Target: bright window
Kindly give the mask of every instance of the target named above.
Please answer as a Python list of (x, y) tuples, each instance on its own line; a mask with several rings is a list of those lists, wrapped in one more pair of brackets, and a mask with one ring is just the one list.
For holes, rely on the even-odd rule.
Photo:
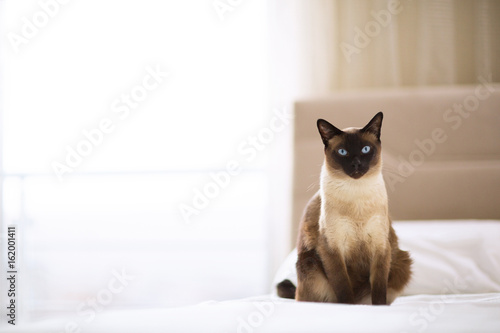
[[(0, 19), (2, 26), (1, 87), (2, 135), (3, 233), (8, 225), (15, 224), (18, 230), (20, 253), (20, 294), (27, 312), (74, 310), (76, 320), (86, 321), (90, 312), (113, 306), (164, 306), (249, 296), (269, 291), (267, 219), (268, 213), (267, 151), (248, 140), (267, 125), (271, 116), (266, 97), (266, 13), (264, 1), (241, 2), (225, 13), (217, 12), (211, 1), (102, 0), (68, 1), (8, 1), (1, 1)], [(121, 273), (125, 288), (109, 285)]]

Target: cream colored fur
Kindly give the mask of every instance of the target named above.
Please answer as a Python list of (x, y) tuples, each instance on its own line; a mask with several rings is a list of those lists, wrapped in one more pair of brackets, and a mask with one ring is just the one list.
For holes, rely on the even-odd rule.
[(388, 249), (389, 245), (388, 237), (390, 225), (388, 213), (387, 194), (385, 184), (379, 167), (377, 172), (368, 174), (360, 179), (353, 179), (347, 176), (334, 175), (332, 170), (323, 165), (320, 184), (321, 208), (319, 223), (320, 232), (326, 236), (329, 246), (336, 246), (344, 257), (349, 254), (351, 249), (359, 243), (365, 243), (372, 254), (376, 251)]

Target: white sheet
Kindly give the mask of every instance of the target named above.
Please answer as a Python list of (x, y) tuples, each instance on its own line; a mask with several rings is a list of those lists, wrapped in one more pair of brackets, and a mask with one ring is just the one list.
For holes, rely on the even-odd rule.
[[(211, 302), (185, 307), (101, 312), (90, 322), (75, 322), (73, 329), (70, 324), (75, 321), (75, 315), (17, 326), (3, 325), (2, 332), (50, 333), (59, 332), (111, 333), (144, 332), (234, 332), (239, 333), (268, 332), (399, 332), (500, 332), (500, 221), (420, 222), (395, 223), (395, 229), (399, 236), (401, 248), (410, 250), (415, 261), (414, 268), (415, 276), (406, 292), (417, 295), (400, 297), (390, 306), (351, 305), (297, 302), (272, 295), (222, 302)], [(295, 259), (293, 252), (276, 277), (276, 282), (295, 274)]]
[[(322, 332), (395, 332), (399, 333), (410, 332), (483, 332), (500, 332), (500, 292), (487, 294), (451, 295), (425, 295), (400, 297), (392, 306), (345, 305), (337, 304), (294, 302), (294, 300), (280, 299), (269, 295), (241, 300), (218, 302), (209, 302), (192, 306), (176, 308), (105, 312), (98, 315), (93, 322), (79, 326), (83, 333), (110, 333), (115, 332), (128, 333), (149, 332), (147, 333), (186, 332), (220, 333), (281, 332), (287, 333)], [(64, 327), (72, 319), (68, 317), (22, 326), (8, 332), (43, 333), (64, 332)]]

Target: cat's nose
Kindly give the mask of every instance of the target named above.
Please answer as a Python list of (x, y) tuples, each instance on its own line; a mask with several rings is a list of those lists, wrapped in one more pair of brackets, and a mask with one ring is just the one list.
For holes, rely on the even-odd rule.
[(361, 163), (360, 158), (356, 156), (357, 157), (354, 157), (351, 163), (351, 166), (355, 169), (359, 169), (361, 165)]

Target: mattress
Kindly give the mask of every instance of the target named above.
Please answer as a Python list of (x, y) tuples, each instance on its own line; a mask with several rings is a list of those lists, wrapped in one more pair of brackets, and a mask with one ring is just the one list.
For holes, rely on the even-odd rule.
[[(487, 293), (485, 294), (433, 295), (420, 295), (400, 297), (390, 306), (348, 305), (298, 302), (269, 295), (245, 299), (219, 302), (208, 302), (191, 306), (176, 308), (132, 310), (108, 312), (100, 315), (92, 322), (78, 327), (83, 332), (105, 333), (114, 332), (129, 333), (146, 332), (150, 333), (181, 332), (211, 332), (215, 333), (230, 332), (285, 332), (289, 333), (304, 332), (431, 332), (500, 332), (500, 293)], [(21, 327), (15, 332), (65, 332), (64, 328), (71, 318), (55, 320), (51, 320)]]
[[(97, 314), (91, 321), (77, 321), (74, 314), (49, 318), (29, 323), (22, 323), (14, 328), (3, 326), (1, 331), (14, 332), (86, 332), (90, 333), (105, 332), (218, 332), (343, 332), (500, 332), (500, 241), (500, 221), (471, 220), (449, 221), (409, 221), (393, 223), (400, 240), (400, 247), (409, 251), (414, 260), (413, 277), (405, 293), (389, 306), (353, 305), (322, 303), (311, 303), (279, 298), (273, 293), (244, 299), (223, 301), (209, 301), (195, 305), (180, 307), (105, 311)], [(284, 278), (294, 279), (295, 252), (292, 252), (277, 273), (273, 285)]]

